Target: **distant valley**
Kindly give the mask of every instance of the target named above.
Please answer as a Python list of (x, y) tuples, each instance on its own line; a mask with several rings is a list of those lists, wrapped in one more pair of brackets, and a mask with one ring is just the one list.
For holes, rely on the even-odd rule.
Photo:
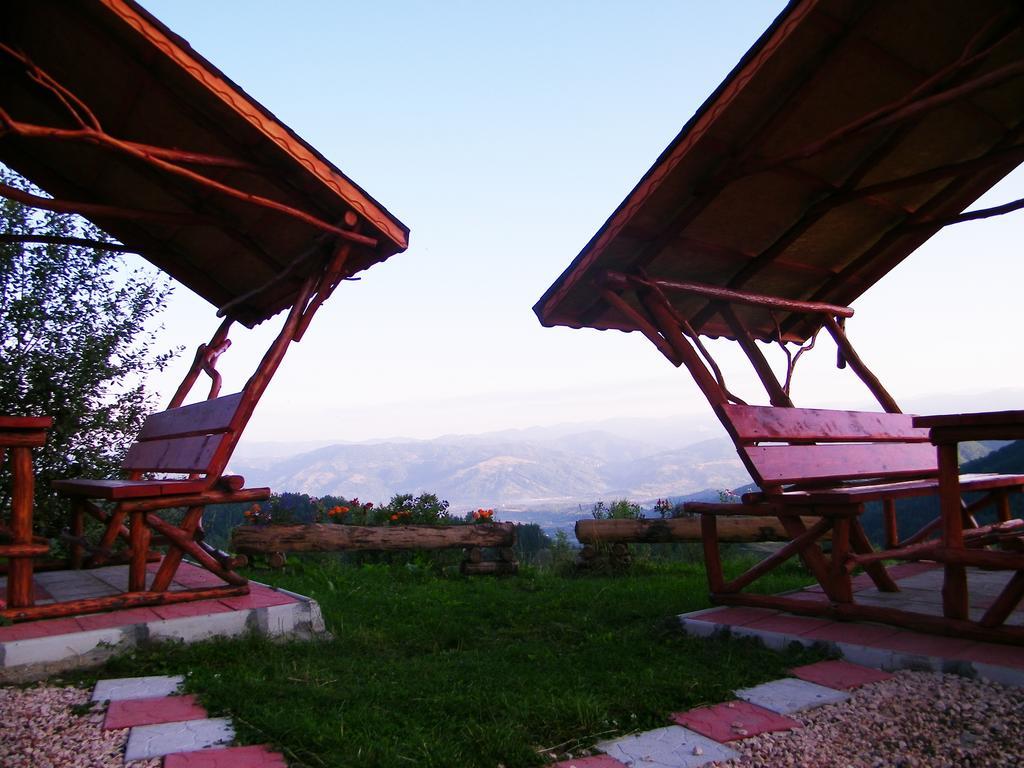
[(635, 440), (605, 431), (591, 430), (554, 436), (532, 435), (528, 438), (504, 433), (473, 436), (449, 436), (426, 441), (404, 440), (330, 445), (282, 457), (268, 456), (262, 447), (253, 455), (241, 451), (231, 470), (245, 476), (248, 485), (268, 485), (278, 491), (300, 491), (315, 495), (339, 495), (383, 502), (396, 492), (433, 492), (450, 501), (454, 508), (488, 507), (549, 508), (599, 500), (626, 497), (639, 501), (687, 494), (710, 488), (730, 488), (750, 482), (731, 442), (724, 438), (706, 439), (666, 450), (664, 443)]

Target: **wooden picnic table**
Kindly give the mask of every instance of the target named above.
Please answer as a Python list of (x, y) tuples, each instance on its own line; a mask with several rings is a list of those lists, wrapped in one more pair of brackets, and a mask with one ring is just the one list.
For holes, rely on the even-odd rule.
[[(960, 484), (958, 447), (961, 442), (976, 440), (1011, 440), (1024, 439), (1024, 410), (940, 415), (914, 417), (914, 427), (928, 428), (930, 439), (937, 449), (943, 544), (947, 556), (944, 560), (943, 608), (946, 618), (969, 619), (966, 567), (969, 563), (1017, 571), (1011, 582), (981, 620), (982, 626), (999, 624), (1016, 607), (1024, 593), (1024, 553), (976, 552), (969, 555), (964, 544), (964, 516)], [(1009, 516), (1008, 501), (1001, 505), (1000, 516), (1005, 521)], [(961, 553), (959, 557), (949, 557), (950, 553)]]
[(47, 553), (49, 545), (33, 541), (32, 519), (34, 488), (34, 475), (32, 465), (31, 448), (44, 445), (47, 431), (54, 421), (49, 417), (32, 417), (0, 416), (0, 465), (6, 452), (10, 453), (12, 481), (11, 498), (11, 517), (9, 527), (5, 532), (10, 539), (10, 544), (0, 544), (0, 556), (8, 557), (8, 574), (6, 600), (8, 607), (24, 607), (32, 605), (32, 558)]

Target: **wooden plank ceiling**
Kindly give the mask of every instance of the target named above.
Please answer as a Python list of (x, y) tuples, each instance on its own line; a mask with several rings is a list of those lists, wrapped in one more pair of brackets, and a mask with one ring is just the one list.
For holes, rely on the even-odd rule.
[[(232, 304), (231, 315), (250, 327), (290, 305), (305, 276), (322, 265), (343, 237), (331, 227), (351, 233), (356, 243), (344, 269), (349, 276), (406, 249), (409, 230), (348, 177), (132, 0), (13, 0), (0, 5), (0, 106), (10, 123), (0, 127), (0, 159), (56, 198), (90, 208), (89, 219), (218, 307)], [(38, 81), (41, 75), (52, 79), (88, 109), (71, 109)], [(152, 147), (192, 153), (194, 161), (152, 152)], [(25, 126), (53, 128), (59, 133), (30, 135)], [(85, 135), (98, 124), (102, 141)], [(198, 173), (215, 184), (198, 183), (189, 173)], [(241, 194), (228, 194), (215, 185), (231, 188)], [(71, 112), (86, 116), (83, 124)]]
[[(534, 308), (543, 325), (637, 330), (634, 319), (601, 296), (609, 285), (642, 314), (635, 278), (693, 282), (786, 298), (847, 306), (1024, 159), (1024, 34), (1021, 4), (1007, 0), (798, 0), (791, 3), (748, 52)], [(820, 325), (822, 316), (734, 307), (755, 337), (805, 341)], [(676, 312), (704, 335), (736, 338), (705, 298), (681, 291), (667, 291)]]

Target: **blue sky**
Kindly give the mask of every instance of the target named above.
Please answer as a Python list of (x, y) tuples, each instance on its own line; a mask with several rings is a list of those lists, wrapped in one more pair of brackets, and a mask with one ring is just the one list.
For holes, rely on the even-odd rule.
[[(515, 2), (322, 2), (143, 0), (143, 4), (412, 228), (410, 249), (341, 288), (319, 314), (303, 342), (293, 347), (246, 433), (253, 440), (365, 439), (398, 435), (421, 437), (623, 416), (711, 412), (693, 384), (639, 335), (541, 328), (530, 308), (618, 204), (676, 133), (783, 7), (780, 2)], [(935, 238), (857, 302), (848, 330), (862, 355), (900, 400), (934, 393), (979, 391), (1018, 386), (1024, 372), (1016, 342), (1018, 293), (1024, 273), (1019, 254), (1024, 217), (960, 225)], [(217, 327), (213, 308), (179, 288), (166, 315), (166, 342), (190, 345), (178, 364), (155, 384), (166, 402), (197, 344)], [(802, 404), (865, 406), (864, 391), (848, 372), (836, 376), (828, 347), (801, 363), (795, 396)], [(235, 347), (223, 359), (228, 391), (241, 386), (266, 344), (268, 328), (253, 334), (235, 332)], [(1024, 196), (1024, 173), (1017, 172), (985, 198), (996, 203)], [(735, 359), (724, 365), (731, 385), (742, 392), (753, 376)]]

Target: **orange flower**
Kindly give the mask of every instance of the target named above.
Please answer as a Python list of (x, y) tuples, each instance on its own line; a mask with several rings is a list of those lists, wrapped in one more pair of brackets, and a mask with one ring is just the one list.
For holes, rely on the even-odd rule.
[(396, 521), (398, 519), (398, 515), (396, 514), (392, 514), (390, 518), (392, 521)]
[(350, 508), (346, 506), (342, 506), (335, 508), (338, 510), (338, 514), (342, 515), (347, 514), (350, 510)]

